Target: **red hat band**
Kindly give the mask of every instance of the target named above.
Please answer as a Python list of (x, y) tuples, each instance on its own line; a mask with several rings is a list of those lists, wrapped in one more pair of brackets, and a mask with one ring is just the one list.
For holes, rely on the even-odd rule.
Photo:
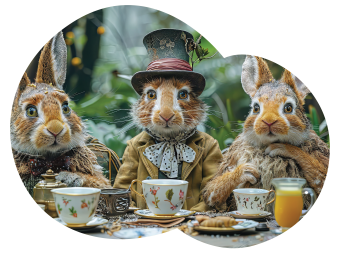
[(163, 58), (151, 62), (148, 66), (147, 69), (147, 71), (156, 70), (172, 70), (189, 71), (193, 71), (192, 67), (190, 65), (187, 61), (181, 59), (173, 58)]

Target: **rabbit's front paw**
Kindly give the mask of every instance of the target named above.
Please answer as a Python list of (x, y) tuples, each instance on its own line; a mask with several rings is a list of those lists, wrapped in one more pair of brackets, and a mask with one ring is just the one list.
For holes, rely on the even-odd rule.
[(74, 173), (70, 172), (69, 172), (63, 171), (65, 172), (60, 172), (58, 176), (57, 175), (56, 180), (61, 181), (61, 182), (66, 184), (69, 187), (82, 187), (84, 182), (82, 178), (78, 175)]
[(293, 157), (291, 151), (289, 149), (287, 144), (277, 143), (273, 143), (268, 146), (265, 151), (265, 154), (269, 155), (271, 157), (279, 156), (288, 158), (292, 158)]
[(260, 177), (260, 175), (256, 168), (256, 167), (251, 164), (246, 164), (242, 166), (243, 173), (241, 177), (241, 179), (240, 188), (242, 185), (242, 187), (248, 182), (249, 182), (254, 185), (254, 183), (255, 185)]

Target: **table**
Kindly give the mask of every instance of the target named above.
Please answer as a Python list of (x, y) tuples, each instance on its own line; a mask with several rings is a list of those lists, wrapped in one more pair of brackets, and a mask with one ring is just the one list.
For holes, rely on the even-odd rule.
[[(196, 236), (190, 236), (199, 241), (212, 245), (220, 247), (233, 248), (237, 248), (246, 247), (258, 244), (269, 240), (277, 236), (277, 234), (275, 234), (270, 231), (256, 231), (254, 228), (249, 229), (236, 234), (225, 235), (217, 234), (209, 234), (201, 233)], [(119, 239), (113, 235), (111, 236), (106, 233), (101, 233), (101, 226), (93, 229), (82, 233), (92, 236), (110, 239)], [(133, 213), (130, 214), (133, 215)]]

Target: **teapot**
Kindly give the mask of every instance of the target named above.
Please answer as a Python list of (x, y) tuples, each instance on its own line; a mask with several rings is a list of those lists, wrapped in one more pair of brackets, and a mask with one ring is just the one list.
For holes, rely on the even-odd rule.
[(45, 206), (45, 212), (51, 216), (53, 218), (54, 218), (58, 217), (53, 196), (51, 192), (52, 189), (61, 188), (67, 187), (67, 185), (58, 181), (55, 179), (58, 174), (54, 174), (54, 172), (50, 169), (45, 172), (47, 173), (40, 175), (45, 179), (38, 182), (33, 189), (33, 199), (39, 204), (44, 204)]

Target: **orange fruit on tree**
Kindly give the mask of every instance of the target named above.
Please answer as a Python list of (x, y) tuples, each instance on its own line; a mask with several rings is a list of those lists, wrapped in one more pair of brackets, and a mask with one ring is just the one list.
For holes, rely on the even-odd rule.
[(74, 33), (71, 31), (70, 31), (66, 33), (66, 37), (70, 39), (73, 39), (74, 37)]
[(82, 62), (80, 58), (78, 57), (74, 57), (73, 59), (72, 57), (71, 64), (74, 66), (79, 66), (81, 63)]
[(97, 29), (97, 33), (100, 35), (104, 34), (105, 32), (105, 28), (103, 26), (99, 26)]

